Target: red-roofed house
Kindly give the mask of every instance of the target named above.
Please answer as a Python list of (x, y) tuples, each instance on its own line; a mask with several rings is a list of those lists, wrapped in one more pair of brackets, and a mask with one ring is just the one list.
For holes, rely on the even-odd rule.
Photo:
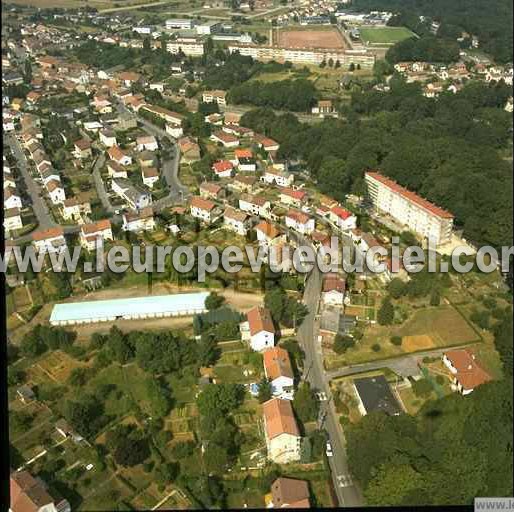
[(216, 220), (216, 204), (209, 200), (205, 199), (201, 197), (196, 196), (191, 199), (191, 215), (196, 218), (197, 218), (206, 223), (209, 224)]
[(199, 187), (200, 195), (202, 198), (206, 199), (221, 200), (225, 193), (224, 188), (220, 185), (216, 183), (212, 182), (202, 182)]
[(265, 435), (268, 454), (268, 458), (274, 462), (284, 464), (300, 460), (301, 450), (301, 437), (299, 429), (295, 419), (290, 400), (282, 400), (278, 398), (273, 398), (263, 404), (264, 428)]
[(312, 233), (315, 229), (315, 220), (305, 213), (298, 210), (289, 210), (285, 217), (285, 222), (287, 227), (291, 228), (300, 233), (304, 234), (308, 234)]
[(345, 290), (345, 280), (337, 274), (331, 273), (327, 273), (324, 277), (322, 289), (322, 300), (324, 304), (332, 305), (337, 306), (341, 306), (344, 304)]
[(230, 148), (239, 146), (239, 139), (235, 136), (225, 132), (221, 130), (214, 132), (210, 137), (211, 140), (222, 145), (227, 148)]
[(308, 197), (306, 192), (302, 190), (294, 190), (290, 188), (284, 188), (280, 193), (279, 200), (284, 204), (292, 206), (299, 208), (307, 202)]
[(266, 378), (271, 382), (273, 396), (289, 400), (294, 399), (294, 376), (290, 359), (288, 352), (284, 349), (280, 347), (274, 347), (263, 351), (263, 365)]
[(275, 329), (270, 311), (264, 307), (253, 307), (247, 314), (247, 321), (240, 323), (240, 329), (243, 341), (249, 341), (252, 349), (256, 351), (261, 351), (274, 346), (275, 338)]
[(351, 212), (340, 206), (335, 206), (330, 209), (329, 217), (330, 221), (334, 223), (340, 230), (345, 231), (355, 229), (356, 225), (356, 217)]
[(220, 178), (231, 178), (233, 171), (233, 165), (231, 161), (225, 160), (221, 160), (213, 163), (212, 168), (215, 174)]
[(250, 224), (248, 215), (244, 212), (235, 209), (229, 206), (227, 206), (224, 212), (224, 227), (242, 236), (246, 236)]
[(79, 237), (81, 246), (89, 251), (96, 250), (98, 244), (102, 241), (109, 240), (113, 240), (113, 236), (111, 227), (111, 223), (109, 219), (104, 219), (94, 223), (89, 223), (82, 225)]
[(310, 508), (310, 496), (308, 484), (306, 481), (282, 477), (275, 479), (271, 487), (271, 499), (268, 508), (291, 508), (295, 509), (306, 508)]
[(493, 379), (476, 361), (476, 355), (469, 349), (457, 349), (445, 352), (442, 357), (443, 362), (453, 375), (452, 383), (459, 392), (463, 395), (468, 395), (477, 387)]
[(37, 231), (32, 233), (33, 244), (37, 252), (49, 253), (52, 252), (56, 253), (64, 251), (67, 247), (65, 238), (64, 237), (64, 231), (60, 226), (42, 231)]
[(265, 220), (254, 226), (257, 234), (257, 239), (259, 243), (264, 246), (268, 246), (276, 245), (284, 241), (285, 236), (275, 225)]
[(127, 166), (132, 164), (132, 157), (124, 152), (117, 146), (113, 146), (107, 151), (110, 159), (123, 166)]
[(271, 203), (265, 198), (261, 196), (253, 196), (249, 194), (242, 194), (239, 199), (239, 207), (241, 210), (253, 215), (257, 215), (263, 217), (269, 217), (269, 213), (271, 208)]
[(11, 473), (10, 480), (10, 499), (9, 512), (70, 512), (71, 508), (69, 502), (64, 499), (55, 497), (50, 494), (45, 484), (39, 479), (34, 478), (28, 471), (20, 471)]

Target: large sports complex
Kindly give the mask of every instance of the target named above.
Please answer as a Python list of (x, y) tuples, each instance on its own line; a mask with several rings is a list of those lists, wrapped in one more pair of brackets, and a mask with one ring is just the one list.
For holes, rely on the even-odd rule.
[(188, 316), (205, 312), (205, 301), (209, 293), (204, 291), (196, 293), (190, 293), (156, 296), (149, 296), (133, 298), (55, 304), (50, 319), (50, 325), (72, 325), (114, 321), (119, 319), (132, 320), (184, 316)]

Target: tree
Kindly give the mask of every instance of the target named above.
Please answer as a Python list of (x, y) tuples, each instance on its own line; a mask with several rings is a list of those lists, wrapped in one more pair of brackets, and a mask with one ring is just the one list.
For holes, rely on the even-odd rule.
[(46, 351), (48, 347), (40, 338), (39, 336), (32, 331), (27, 334), (22, 340), (20, 344), (20, 350), (21, 354), (26, 356), (33, 357), (40, 355)]
[(323, 60), (320, 64), (319, 67), (321, 68), (325, 68), (327, 64), (326, 60), (324, 58)]
[(88, 379), (89, 375), (89, 369), (81, 367), (78, 367), (73, 369), (70, 373), (68, 380), (69, 384), (74, 387), (81, 387), (85, 385)]
[(513, 372), (513, 342), (512, 344), (513, 335), (512, 312), (508, 310), (503, 319), (494, 326), (494, 341), (496, 349), (500, 355), (500, 358), (503, 364), (503, 368), (506, 374), (512, 376)]
[(397, 335), (393, 335), (395, 336), (391, 336), (390, 341), (393, 345), (397, 346), (401, 346), (402, 342), (402, 337)]
[(404, 295), (406, 291), (406, 283), (399, 278), (394, 278), (387, 284), (387, 291), (393, 299), (398, 299)]
[(316, 420), (317, 418), (319, 407), (319, 403), (316, 398), (314, 391), (310, 388), (310, 384), (304, 381), (298, 388), (295, 394), (292, 405), (295, 412), (299, 420), (303, 423)]
[(205, 301), (205, 306), (208, 310), (212, 310), (220, 308), (225, 302), (225, 297), (222, 296), (215, 292), (211, 292)]
[(223, 474), (226, 470), (229, 465), (229, 456), (226, 449), (219, 445), (214, 443), (208, 442), (203, 455), (203, 459), (207, 470), (210, 473)]
[(333, 346), (333, 350), (338, 354), (342, 354), (346, 352), (350, 348), (355, 347), (355, 342), (354, 338), (350, 336), (346, 336), (338, 333), (335, 338)]
[(150, 455), (150, 451), (148, 443), (146, 439), (139, 439), (121, 438), (118, 442), (113, 454), (114, 459), (117, 464), (127, 467), (131, 467), (143, 463)]
[(329, 58), (328, 62), (328, 66), (331, 68), (335, 67), (334, 66), (334, 62), (333, 58)]
[(167, 415), (171, 409), (172, 403), (171, 394), (168, 388), (160, 381), (149, 376), (145, 381), (145, 395), (147, 399), (150, 413), (153, 418), (161, 418)]
[(200, 414), (209, 418), (216, 420), (237, 408), (242, 402), (244, 398), (244, 387), (239, 384), (233, 384), (224, 383), (220, 384), (208, 384), (199, 395), (197, 399), (197, 404)]
[(180, 470), (180, 466), (178, 463), (168, 462), (169, 463), (164, 463), (157, 466), (154, 472), (154, 478), (159, 484), (166, 485), (176, 480), (179, 474)]
[(339, 59), (337, 59), (335, 63), (334, 68), (337, 69), (341, 67), (341, 63)]
[(272, 399), (273, 389), (270, 379), (263, 378), (260, 382), (258, 386), (258, 400), (260, 403), (267, 402), (265, 401)]
[(210, 332), (202, 333), (201, 338), (197, 345), (197, 361), (200, 366), (207, 367), (214, 365), (219, 358), (221, 354), (221, 350), (218, 348), (218, 344), (214, 335)]
[(381, 306), (377, 313), (377, 320), (380, 325), (389, 325), (393, 323), (394, 317), (394, 308), (388, 296), (383, 301)]
[(355, 71), (355, 65), (354, 63), (350, 63), (348, 70), (351, 72)]
[(24, 69), (24, 79), (27, 84), (29, 84), (32, 80), (33, 75), (32, 70), (32, 66), (31, 62), (29, 58), (25, 58)]
[(184, 441), (186, 442), (181, 442), (174, 444), (171, 450), (171, 453), (174, 458), (179, 461), (190, 456), (194, 454), (195, 448), (195, 443), (191, 441)]
[(432, 306), (436, 306), (440, 305), (441, 296), (438, 288), (434, 288), (430, 296), (430, 305)]
[(103, 406), (93, 395), (85, 394), (78, 399), (73, 401), (71, 400), (65, 401), (63, 409), (64, 415), (69, 424), (80, 434), (84, 436), (90, 436), (94, 434), (100, 426), (100, 422), (97, 420), (101, 419), (103, 412)]

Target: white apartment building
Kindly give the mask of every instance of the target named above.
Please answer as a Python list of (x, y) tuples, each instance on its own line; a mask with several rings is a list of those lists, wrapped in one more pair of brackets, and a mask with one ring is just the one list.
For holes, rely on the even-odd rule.
[(167, 51), (173, 54), (177, 54), (181, 52), (188, 56), (202, 56), (204, 53), (204, 46), (202, 42), (197, 42), (169, 41), (166, 46)]
[(377, 212), (389, 215), (398, 223), (424, 238), (431, 239), (436, 246), (450, 241), (454, 217), (451, 213), (435, 205), (377, 172), (368, 171), (365, 175), (365, 180), (368, 186), (368, 193)]
[(184, 29), (189, 30), (193, 28), (194, 26), (195, 21), (192, 19), (168, 19), (165, 23), (166, 29), (170, 30), (173, 29)]

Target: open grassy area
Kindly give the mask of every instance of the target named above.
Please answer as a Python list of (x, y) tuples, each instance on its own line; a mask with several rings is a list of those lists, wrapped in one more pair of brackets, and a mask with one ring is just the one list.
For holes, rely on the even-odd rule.
[[(363, 339), (341, 356), (329, 351), (325, 355), (325, 365), (328, 370), (351, 364), (355, 364), (429, 350), (438, 348), (477, 343), (483, 341), (481, 337), (457, 309), (450, 305), (442, 305), (435, 307), (426, 307), (415, 310), (409, 318), (401, 325), (383, 326), (376, 324), (365, 326)], [(402, 346), (397, 346), (392, 344), (390, 340), (392, 336), (402, 336)]]
[(361, 39), (365, 44), (378, 45), (391, 45), (408, 38), (415, 36), (415, 34), (405, 27), (362, 27), (360, 30)]

